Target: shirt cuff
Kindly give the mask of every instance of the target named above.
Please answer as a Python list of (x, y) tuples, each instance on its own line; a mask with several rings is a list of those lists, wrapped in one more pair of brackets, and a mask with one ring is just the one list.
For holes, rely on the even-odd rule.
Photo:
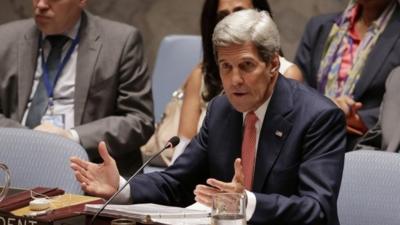
[[(130, 185), (128, 185), (110, 202), (113, 204), (129, 204), (133, 203), (132, 197), (131, 196)], [(119, 186), (120, 187), (121, 187), (126, 184), (127, 181), (121, 176), (120, 175)]]
[(70, 129), (69, 131), (72, 137), (72, 140), (77, 143), (80, 144), (80, 138), (76, 130), (74, 129)]
[(180, 141), (178, 145), (175, 147), (172, 159), (171, 158), (171, 163), (169, 164), (173, 164), (174, 161), (183, 153), (187, 146), (190, 142), (190, 139), (189, 139), (185, 137), (180, 137)]
[(249, 191), (245, 190), (245, 191), (247, 198), (246, 216), (246, 221), (249, 221), (252, 217), (255, 211), (256, 205), (256, 198), (255, 194)]

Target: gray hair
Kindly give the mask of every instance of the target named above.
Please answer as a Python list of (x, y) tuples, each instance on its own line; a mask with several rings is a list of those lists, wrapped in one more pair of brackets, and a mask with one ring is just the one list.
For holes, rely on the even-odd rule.
[(216, 51), (217, 47), (225, 47), (232, 44), (243, 44), (246, 42), (252, 42), (257, 48), (259, 54), (265, 63), (269, 63), (275, 53), (278, 53), (280, 49), (280, 39), (277, 27), (270, 16), (267, 11), (259, 11), (252, 9), (247, 9), (236, 12), (226, 17), (217, 24), (214, 30), (213, 37), (214, 54), (217, 59)]

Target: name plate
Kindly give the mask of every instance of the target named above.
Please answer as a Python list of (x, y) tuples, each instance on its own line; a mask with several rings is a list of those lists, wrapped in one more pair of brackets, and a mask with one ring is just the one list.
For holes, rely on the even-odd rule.
[(0, 225), (84, 225), (85, 223), (85, 216), (83, 215), (79, 215), (71, 218), (67, 218), (53, 221), (47, 221), (37, 220), (34, 218), (24, 217), (14, 216), (13, 214), (3, 213), (5, 212), (0, 212)]

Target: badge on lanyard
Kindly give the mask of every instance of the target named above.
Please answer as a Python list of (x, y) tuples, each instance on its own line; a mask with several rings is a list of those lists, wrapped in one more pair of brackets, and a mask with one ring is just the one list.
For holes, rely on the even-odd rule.
[(50, 114), (47, 114), (42, 117), (41, 121), (42, 125), (44, 123), (49, 123), (55, 126), (60, 128), (65, 129), (65, 114), (55, 114), (54, 111), (54, 105), (53, 98), (49, 98), (49, 105), (48, 105), (50, 112)]
[(49, 123), (55, 126), (60, 128), (65, 129), (65, 115), (63, 114), (55, 114), (51, 115), (44, 115), (41, 120), (41, 123)]
[(62, 61), (58, 66), (54, 85), (50, 81), (48, 73), (48, 69), (45, 62), (44, 57), (43, 51), (41, 47), (41, 43), (40, 41), (40, 45), (42, 61), (43, 76), (44, 82), (48, 96), (48, 108), (51, 114), (47, 114), (42, 117), (41, 122), (42, 123), (50, 123), (55, 126), (60, 128), (65, 129), (65, 114), (55, 114), (54, 111), (54, 101), (53, 96), (56, 83), (58, 79), (61, 75), (61, 73), (66, 64), (70, 58), (75, 48), (79, 42), (79, 33), (77, 33), (75, 38), (66, 55)]

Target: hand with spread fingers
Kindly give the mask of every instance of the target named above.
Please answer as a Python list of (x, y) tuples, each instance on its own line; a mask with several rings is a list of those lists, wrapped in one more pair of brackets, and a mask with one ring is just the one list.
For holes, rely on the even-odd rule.
[(245, 189), (244, 184), (244, 175), (241, 160), (240, 158), (237, 158), (234, 163), (235, 174), (231, 182), (224, 182), (211, 178), (207, 180), (207, 185), (197, 185), (194, 191), (196, 201), (203, 204), (211, 207), (212, 203), (212, 195), (219, 193), (244, 193)]
[(70, 157), (71, 167), (74, 171), (76, 179), (80, 182), (82, 189), (87, 193), (96, 196), (102, 197), (106, 199), (110, 197), (118, 190), (119, 186), (119, 173), (115, 161), (109, 154), (106, 146), (104, 142), (100, 142), (98, 149), (99, 153), (103, 160), (103, 163), (97, 164), (82, 160), (76, 157)]

